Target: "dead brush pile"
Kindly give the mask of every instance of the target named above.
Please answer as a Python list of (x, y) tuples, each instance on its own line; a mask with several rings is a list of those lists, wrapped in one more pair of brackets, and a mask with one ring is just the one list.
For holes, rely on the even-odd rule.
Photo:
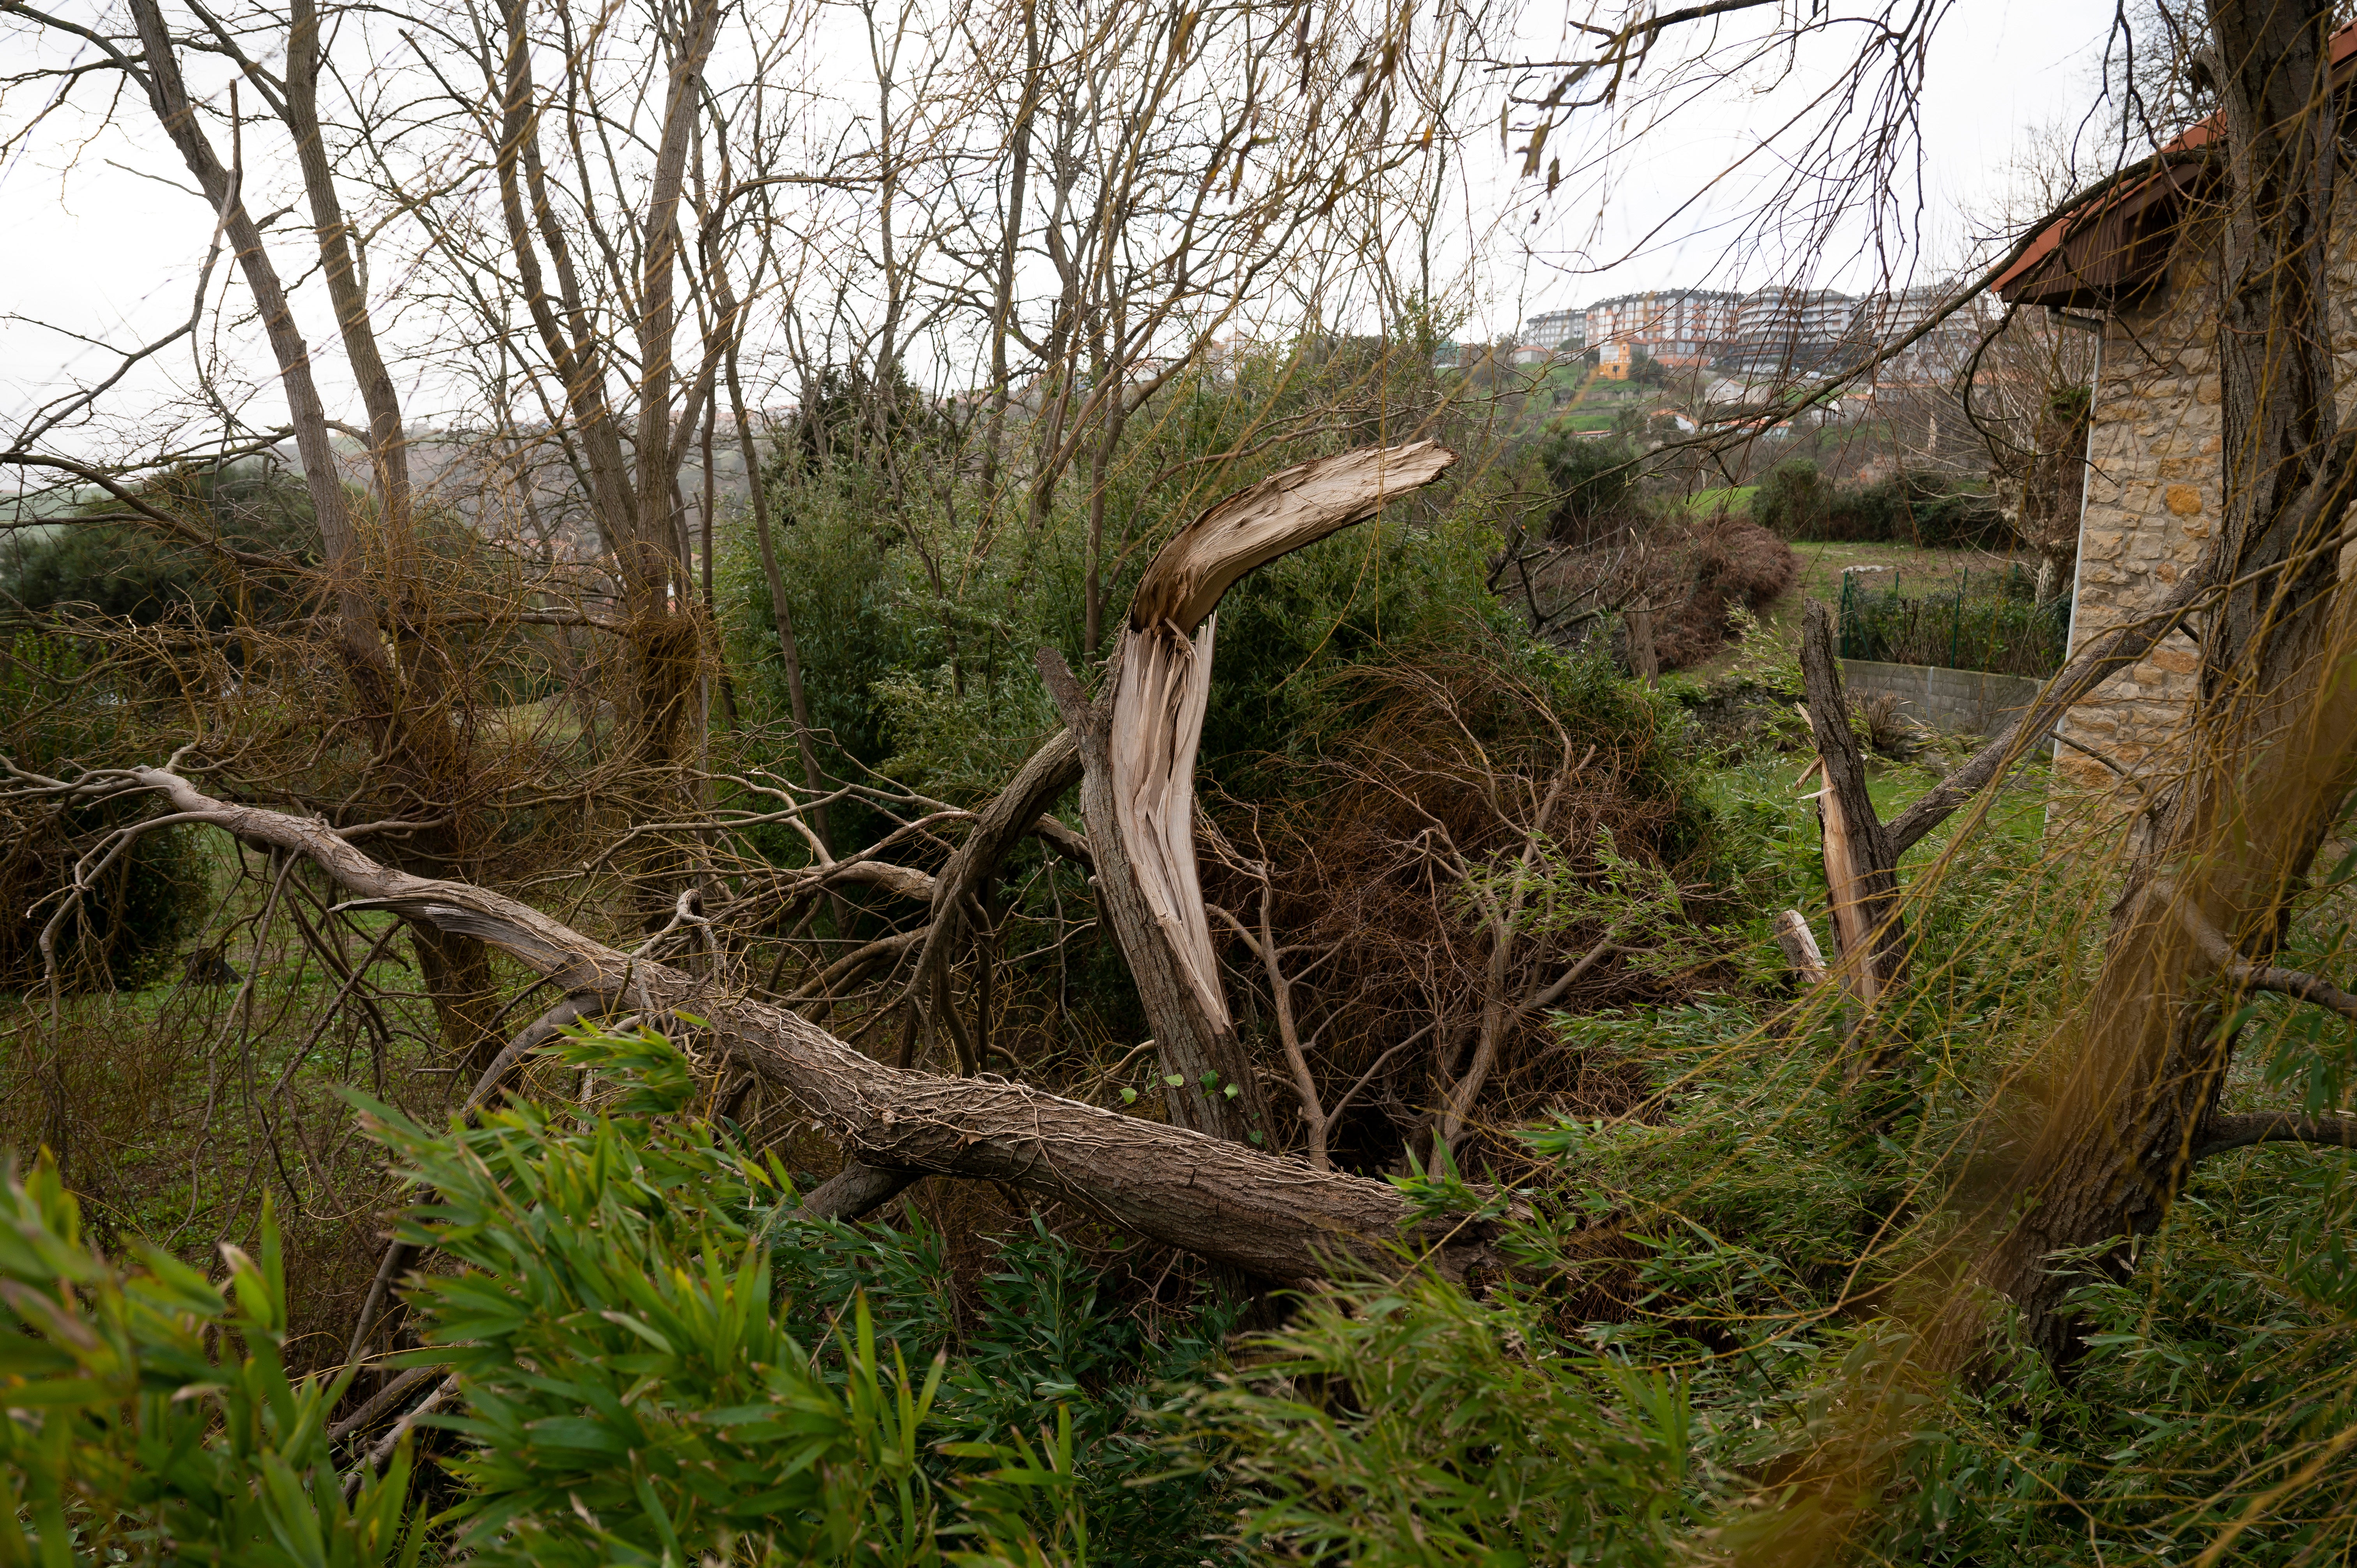
[(1782, 538), (1751, 521), (1721, 511), (1698, 520), (1679, 513), (1639, 524), (1603, 542), (1555, 552), (1534, 574), (1540, 596), (1546, 604), (1598, 612), (1567, 618), (1562, 623), (1574, 637), (1595, 638), (1613, 628), (1612, 611), (1650, 607), (1654, 612), (1656, 654), (1663, 670), (1696, 665), (1724, 646), (1729, 636), (1729, 611), (1738, 605), (1757, 611), (1788, 591), (1799, 576), (1799, 560)]
[(1441, 1140), (1465, 1170), (1512, 1164), (1517, 1151), (1492, 1133), (1553, 1107), (1588, 1116), (1627, 1114), (1645, 1098), (1641, 1065), (1568, 1048), (1548, 1026), (1549, 1015), (1690, 997), (1714, 961), (1693, 910), (1708, 831), (1655, 706), (1593, 660), (1538, 667), (1491, 640), (1355, 669), (1330, 689), (1331, 714), (1276, 804), (1221, 803), (1222, 847), (1204, 865), (1243, 1021), (1296, 1094), (1272, 1093), (1285, 1144), (1362, 1173), (1398, 1168), (1404, 1149), (1422, 1165)]

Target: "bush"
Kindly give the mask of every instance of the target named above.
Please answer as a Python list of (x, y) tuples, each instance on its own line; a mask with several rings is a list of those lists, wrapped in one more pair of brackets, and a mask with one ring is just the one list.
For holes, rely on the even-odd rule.
[(2061, 598), (2041, 607), (2033, 602), (2029, 575), (2017, 569), (2002, 575), (1982, 575), (1977, 580), (1968, 572), (1909, 596), (1897, 584), (1888, 590), (1862, 589), (1852, 576), (1845, 579), (1840, 608), (1840, 651), (1843, 658), (1970, 670), (2040, 679), (2061, 669), (2068, 644), (2072, 603)]
[(1627, 1367), (1551, 1332), (1550, 1313), (1516, 1303), (1475, 1304), (1448, 1284), (1410, 1274), (1400, 1287), (1312, 1296), (1286, 1334), (1263, 1341), (1249, 1380), (1200, 1395), (1192, 1410), (1250, 1500), (1242, 1516), (1246, 1541), (1260, 1560), (1409, 1565), (1573, 1563), (1620, 1568), (1673, 1562), (1674, 1528), (1690, 1520), (1691, 1414), (1682, 1384), (1670, 1375)]
[(1661, 600), (1674, 607), (1658, 620), (1655, 649), (1663, 669), (1682, 669), (1709, 657), (1727, 641), (1734, 610), (1759, 611), (1788, 591), (1799, 575), (1799, 561), (1786, 542), (1765, 527), (1721, 513), (1692, 527), (1682, 543), (1664, 553), (1672, 573)]
[(1824, 481), (1815, 462), (1797, 457), (1778, 463), (1760, 480), (1749, 507), (1753, 521), (1787, 540), (1813, 537), (1810, 531), (1821, 526), (1826, 513), (1831, 485)]
[[(265, 1208), (256, 1256), (225, 1244), (226, 1287), (159, 1249), (141, 1245), (134, 1268), (109, 1262), (82, 1240), (79, 1208), (46, 1159), (26, 1181), (0, 1173), (0, 1563), (91, 1563), (149, 1560), (366, 1568), (433, 1560), (485, 1563), (998, 1564), (1088, 1560), (1193, 1565), (1224, 1525), (1221, 1480), (1202, 1471), (1162, 1478), (1189, 1450), (1169, 1444), (1147, 1392), (1163, 1377), (1206, 1377), (1229, 1324), (1213, 1313), (1152, 1344), (1066, 1245), (1036, 1229), (1006, 1248), (971, 1328), (956, 1331), (938, 1239), (803, 1219), (787, 1173), (683, 1112), (694, 1091), (685, 1056), (662, 1036), (581, 1034), (558, 1047), (569, 1066), (594, 1078), (602, 1112), (520, 1106), (437, 1132), (360, 1098), (371, 1129), (432, 1199), (400, 1221), (401, 1235), (463, 1265), (422, 1276), (412, 1297), (425, 1346), (407, 1360), (456, 1372), (458, 1397), (423, 1419), (380, 1480), (360, 1460), (371, 1433), (332, 1444), (328, 1421), (352, 1376), (289, 1378), (285, 1272), (277, 1227)], [(456, 1493), (412, 1470), (412, 1443), (436, 1449)]]
[(1142, 1486), (1169, 1466), (1145, 1395), (1162, 1376), (1201, 1374), (1226, 1326), (1216, 1314), (1152, 1343), (1070, 1248), (1035, 1227), (1005, 1248), (969, 1323), (960, 1327), (939, 1235), (805, 1219), (783, 1166), (748, 1153), (719, 1127), (682, 1115), (696, 1092), (684, 1054), (659, 1034), (577, 1036), (562, 1054), (601, 1083), (604, 1112), (587, 1123), (527, 1104), (488, 1116), (479, 1129), (435, 1132), (370, 1102), (371, 1128), (433, 1197), (402, 1223), (404, 1236), (471, 1265), (466, 1273), (425, 1275), (417, 1293), (427, 1359), (457, 1369), (468, 1413), (435, 1420), (465, 1444), (449, 1466), (468, 1493), (447, 1515), (478, 1561), (512, 1563), (704, 1562), (939, 1563), (943, 1533), (1039, 1549), (1029, 1534), (1078, 1536), (1130, 1563), (1196, 1562), (1208, 1483)]
[(2001, 510), (1987, 488), (1919, 472), (1902, 473), (1867, 486), (1838, 487), (1824, 479), (1814, 463), (1796, 457), (1779, 464), (1763, 478), (1750, 508), (1753, 519), (1788, 541), (1827, 542), (1903, 542), (1927, 548), (1999, 544), (2009, 537)]
[[(203, 863), (190, 836), (176, 829), (147, 831), (100, 874), (58, 933), (55, 948), (62, 983), (75, 988), (135, 985), (152, 975), (201, 918), (209, 888)], [(0, 811), (0, 989), (20, 989), (41, 983), (45, 967), (38, 940), (82, 855), (147, 811), (150, 796), (131, 795), (68, 806), (30, 799)], [(111, 748), (130, 710), (65, 640), (22, 632), (0, 656), (0, 752), (30, 771), (64, 778)]]
[[(238, 620), (272, 621), (295, 612), (292, 583), (228, 564), (221, 557), (136, 523), (63, 523), (25, 538), (0, 554), (0, 588), (30, 611), (84, 607), (110, 618), (145, 626), (171, 618), (219, 629)], [(301, 482), (276, 468), (242, 462), (219, 468), (184, 467), (141, 488), (141, 498), (153, 507), (190, 516), (233, 547), (300, 559), (312, 553), (317, 532)], [(110, 500), (103, 510), (122, 510)]]
[(82, 1242), (79, 1206), (45, 1157), (26, 1180), (0, 1167), (0, 1384), (8, 1390), (0, 1438), (0, 1562), (68, 1565), (144, 1561), (360, 1568), (417, 1563), (429, 1527), (408, 1509), (412, 1444), (403, 1442), (382, 1477), (362, 1478), (347, 1502), (327, 1433), (328, 1416), (351, 1378), (289, 1380), (285, 1359), (288, 1305), (278, 1230), (265, 1198), (258, 1258), (224, 1242), (222, 1284), (158, 1248), (142, 1247), (136, 1268), (119, 1268)]
[[(1548, 603), (1596, 610), (1619, 603), (1649, 603), (1655, 608), (1655, 650), (1663, 669), (1682, 669), (1706, 659), (1727, 642), (1734, 612), (1759, 610), (1788, 591), (1799, 574), (1799, 563), (1790, 546), (1768, 529), (1722, 511), (1700, 520), (1675, 511), (1641, 527), (1642, 553), (1602, 547), (1561, 553), (1542, 564), (1534, 576)], [(1599, 624), (1592, 618), (1577, 623), (1573, 635), (1594, 635)]]
[(1551, 496), (1541, 515), (1537, 530), (1550, 542), (1577, 546), (1595, 543), (1622, 529), (1636, 515), (1637, 449), (1624, 439), (1584, 436), (1561, 419), (1551, 423), (1538, 455), (1540, 474)]

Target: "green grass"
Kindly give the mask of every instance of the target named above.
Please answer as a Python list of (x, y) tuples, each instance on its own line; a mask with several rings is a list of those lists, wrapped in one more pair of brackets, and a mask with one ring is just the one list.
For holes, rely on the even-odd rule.
[[(1843, 572), (1852, 566), (1878, 566), (1891, 569), (1872, 573), (1869, 581), (1877, 587), (1889, 588), (1895, 574), (1900, 582), (1935, 579), (1952, 582), (1958, 569), (1995, 573), (2016, 562), (2035, 567), (2034, 558), (1976, 548), (1921, 548), (1901, 543), (1801, 542), (1792, 546), (1802, 565), (1793, 587), (1760, 611), (1760, 634), (1787, 650), (1797, 650), (1806, 601), (1813, 597), (1833, 608), (1838, 607)], [(1732, 644), (1685, 673), (1706, 681), (1730, 669), (1743, 655), (1740, 644)], [(1706, 496), (1738, 492), (1705, 492), (1692, 503), (1697, 506)]]
[(1759, 487), (1754, 485), (1706, 489), (1696, 493), (1689, 499), (1686, 504), (1689, 510), (1695, 515), (1706, 516), (1723, 510), (1732, 515), (1748, 515), (1751, 501)]

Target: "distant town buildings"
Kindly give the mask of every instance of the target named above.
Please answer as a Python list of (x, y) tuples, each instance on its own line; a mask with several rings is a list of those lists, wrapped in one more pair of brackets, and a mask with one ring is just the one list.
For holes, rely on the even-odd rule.
[[(1949, 290), (1931, 285), (1856, 297), (1837, 291), (1773, 286), (1747, 293), (1704, 289), (1660, 289), (1621, 295), (1579, 309), (1553, 310), (1530, 317), (1518, 328), (1510, 359), (1522, 366), (1592, 353), (1602, 378), (1627, 381), (1641, 356), (1668, 370), (1711, 370), (1747, 381), (1819, 374), (1857, 360), (1918, 328), (1945, 302)], [(1961, 320), (1941, 326), (1883, 366), (1875, 379), (1905, 382), (1943, 379), (1953, 372), (1959, 345), (1975, 335), (1976, 326)]]
[(1547, 312), (1530, 317), (1523, 323), (1518, 335), (1518, 343), (1575, 356), (1585, 351), (1587, 342), (1587, 311), (1585, 307)]
[(1749, 380), (1771, 379), (1829, 369), (1851, 341), (1858, 301), (1835, 291), (1775, 287), (1758, 291), (1743, 298), (1735, 338), (1717, 360), (1722, 372)]
[(1744, 295), (1724, 291), (1674, 289), (1626, 295), (1590, 305), (1586, 311), (1586, 343), (1598, 351), (1599, 373), (1607, 379), (1627, 380), (1639, 352), (1668, 369), (1691, 369), (1709, 366), (1736, 338)]

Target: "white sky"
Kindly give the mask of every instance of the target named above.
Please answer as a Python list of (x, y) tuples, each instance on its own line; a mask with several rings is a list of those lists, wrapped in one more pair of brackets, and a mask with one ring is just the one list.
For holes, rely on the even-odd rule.
[[(1663, 127), (1642, 139), (1604, 191), (1569, 182), (1552, 199), (1492, 170), (1478, 175), (1459, 219), (1458, 254), (1475, 252), (1475, 312), (1459, 337), (1493, 337), (1528, 315), (1648, 286), (1756, 286), (1813, 270), (1819, 285), (1857, 288), (1871, 281), (1842, 258), (1799, 259), (1753, 250), (1729, 256), (1729, 233), (1758, 198), (1742, 177), (1725, 180), (1639, 258), (1607, 265), (1792, 109), (1797, 89), (1789, 81), (1760, 91), (1728, 83), (1696, 96)], [(185, 317), (212, 219), (139, 103), (125, 103), (137, 135), (111, 131), (78, 149), (56, 134), (0, 167), (0, 209), (8, 219), (0, 258), (0, 421), (9, 427), (65, 383), (112, 363), (111, 354), (35, 323), (59, 324), (114, 347), (158, 336)], [(1988, 211), (2029, 128), (2076, 122), (2093, 95), (2112, 0), (1960, 0), (1941, 26), (1922, 102), (1932, 270), (1960, 259), (1968, 230), (1963, 212)], [(345, 385), (321, 300), (304, 299), (305, 325), (333, 399)], [(1555, 51), (1553, 0), (1534, 0), (1526, 42), (1538, 52)], [(271, 379), (257, 339), (238, 361), (258, 383)], [(167, 352), (183, 383), (192, 359), (185, 343)], [(1797, 77), (1822, 77), (1828, 60), (1803, 55)], [(822, 27), (822, 48), (851, 46), (850, 33)], [(1500, 170), (1506, 161), (1493, 131), (1485, 145)], [(120, 402), (127, 417), (139, 413), (135, 386)], [(290, 244), (281, 261), (292, 275), (300, 247)], [(858, 76), (865, 59), (845, 59), (843, 73)]]
[[(1878, 267), (1836, 252), (1812, 259), (1737, 243), (1737, 232), (1758, 199), (1746, 200), (1746, 175), (1737, 175), (1630, 260), (1620, 260), (1761, 135), (1790, 117), (1801, 94), (1790, 81), (1757, 93), (1729, 83), (1684, 102), (1666, 124), (1645, 137), (1609, 191), (1572, 198), (1568, 182), (1552, 203), (1525, 183), (1506, 229), (1522, 237), (1514, 263), (1500, 262), (1491, 306), (1480, 325), (1501, 332), (1527, 315), (1655, 287), (1755, 287), (1775, 282), (1858, 291), (1875, 286)], [(2115, 11), (2112, 0), (1959, 0), (1940, 24), (1921, 102), (1924, 159), (1924, 255), (1915, 281), (1959, 264), (2013, 182), (2009, 168), (2037, 128), (2057, 126), (2074, 134), (2098, 90), (2103, 49)], [(1823, 80), (1834, 63), (1822, 49), (1813, 59), (1804, 53), (1796, 78)], [(1555, 41), (1535, 36), (1530, 47), (1547, 50)], [(1775, 172), (1763, 158), (1758, 175)], [(1469, 323), (1466, 336), (1487, 336)]]

